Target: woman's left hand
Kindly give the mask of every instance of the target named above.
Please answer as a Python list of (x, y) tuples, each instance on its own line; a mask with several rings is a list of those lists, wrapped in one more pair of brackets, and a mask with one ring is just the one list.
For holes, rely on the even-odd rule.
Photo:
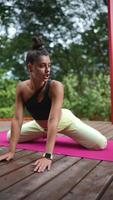
[(44, 157), (45, 158), (41, 158), (36, 161), (33, 165), (35, 166), (34, 171), (34, 172), (38, 171), (36, 172), (44, 172), (46, 168), (49, 170), (50, 170), (52, 162), (52, 160), (48, 159)]

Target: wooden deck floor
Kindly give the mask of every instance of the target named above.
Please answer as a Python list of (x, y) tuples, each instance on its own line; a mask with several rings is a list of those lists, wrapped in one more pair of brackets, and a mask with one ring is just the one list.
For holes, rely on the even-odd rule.
[[(27, 200), (84, 200), (113, 200), (113, 162), (110, 162), (73, 157), (67, 156), (63, 156), (55, 155), (54, 164), (53, 162), (52, 169), (48, 172), (47, 170), (43, 173), (33, 173), (32, 167), (32, 163), (40, 156), (40, 153), (23, 150), (20, 149), (16, 151), (16, 155), (13, 161), (7, 162), (0, 162), (0, 200), (18, 200), (22, 199)], [(92, 122), (86, 121), (86, 123), (99, 130), (109, 139), (113, 138), (113, 125), (109, 122)], [(9, 122), (0, 122), (0, 130), (7, 129), (10, 124)], [(4, 148), (0, 148), (0, 152), (2, 153), (6, 151), (6, 148), (2, 147)]]

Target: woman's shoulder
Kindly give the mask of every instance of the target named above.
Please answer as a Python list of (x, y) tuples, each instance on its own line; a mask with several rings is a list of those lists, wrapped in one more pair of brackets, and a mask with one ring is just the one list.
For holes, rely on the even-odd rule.
[(33, 93), (31, 89), (30, 88), (30, 80), (24, 80), (26, 81), (22, 81), (18, 82), (16, 92), (17, 95), (21, 96), (23, 101), (26, 101), (31, 95), (32, 97), (32, 93)]
[(59, 81), (55, 80), (51, 80), (51, 87), (64, 87), (62, 83)]
[(64, 90), (64, 85), (59, 81), (55, 80), (51, 80), (50, 89), (51, 91), (55, 93), (55, 92), (59, 91)]
[(24, 80), (26, 81), (19, 81), (17, 84), (17, 89), (21, 90), (26, 88), (29, 82), (29, 80)]
[(26, 91), (29, 86), (29, 80), (24, 80), (26, 81), (19, 81), (17, 84), (16, 88), (16, 92), (22, 94), (25, 92), (26, 92)]

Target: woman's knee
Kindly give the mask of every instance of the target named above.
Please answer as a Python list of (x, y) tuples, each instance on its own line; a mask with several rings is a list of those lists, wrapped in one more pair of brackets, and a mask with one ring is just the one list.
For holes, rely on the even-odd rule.
[(107, 146), (107, 139), (103, 136), (102, 140), (100, 141), (84, 141), (80, 142), (82, 141), (78, 142), (83, 146), (88, 149), (97, 150), (101, 150), (106, 148)]
[(102, 139), (102, 140), (99, 141), (98, 144), (97, 143), (94, 149), (105, 149), (107, 146), (107, 139), (104, 135)]

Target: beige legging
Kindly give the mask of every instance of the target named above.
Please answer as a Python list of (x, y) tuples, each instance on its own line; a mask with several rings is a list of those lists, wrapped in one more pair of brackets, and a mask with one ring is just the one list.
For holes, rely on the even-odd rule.
[[(102, 149), (106, 148), (107, 144), (107, 140), (105, 136), (103, 136), (100, 132), (84, 123), (71, 112), (70, 110), (66, 109), (62, 109), (62, 113), (61, 118), (58, 125), (58, 133), (64, 134), (70, 137), (74, 140), (81, 144), (83, 146), (87, 148), (96, 149)], [(41, 137), (46, 136), (47, 132), (47, 130), (46, 130), (42, 127), (34, 120), (33, 121), (27, 122), (22, 125), (20, 138), (19, 142), (23, 142), (33, 140)], [(7, 134), (7, 138), (9, 141), (10, 137), (10, 133), (11, 135), (10, 129)]]

